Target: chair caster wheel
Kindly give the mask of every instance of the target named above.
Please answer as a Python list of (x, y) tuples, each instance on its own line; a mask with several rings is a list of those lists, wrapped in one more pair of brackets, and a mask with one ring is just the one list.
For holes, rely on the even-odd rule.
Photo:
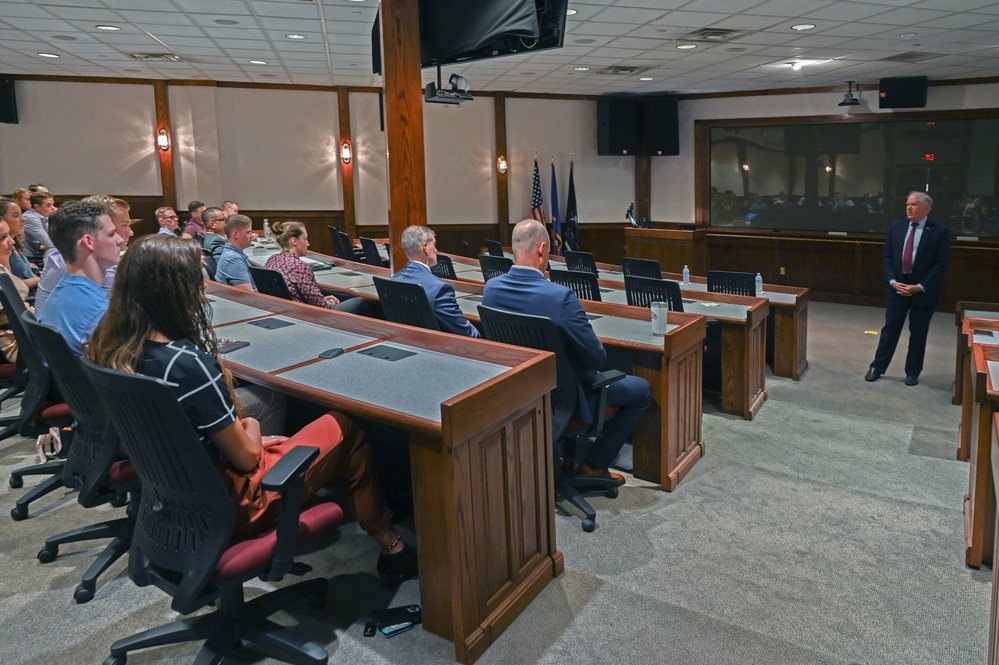
[(604, 493), (605, 497), (613, 499), (618, 497), (619, 491), (619, 487), (612, 487), (607, 489)]
[(128, 495), (117, 495), (108, 502), (113, 507), (119, 508), (128, 505)]
[(38, 561), (43, 564), (51, 563), (58, 556), (58, 549), (45, 546), (38, 552), (37, 557)]
[(126, 665), (126, 656), (110, 656), (103, 661), (103, 665)]
[(595, 521), (588, 519), (584, 519), (581, 524), (584, 532), (593, 532), (596, 526)]
[[(77, 586), (74, 592), (74, 599), (77, 604), (83, 604), (88, 602), (93, 599), (94, 593), (94, 589), (83, 584)], [(124, 657), (119, 657), (121, 661), (113, 661), (123, 663), (125, 662)], [(105, 661), (106, 664), (109, 661)]]
[(22, 521), (28, 517), (28, 511), (26, 507), (16, 506), (11, 511), (11, 518), (15, 521)]
[(10, 488), (14, 489), (18, 489), (23, 487), (23, 479), (20, 477), (11, 476), (9, 479), (9, 484)]

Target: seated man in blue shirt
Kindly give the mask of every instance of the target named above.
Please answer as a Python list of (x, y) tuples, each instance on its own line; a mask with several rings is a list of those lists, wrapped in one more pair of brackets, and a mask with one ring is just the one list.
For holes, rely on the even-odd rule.
[[(594, 422), (595, 396), (583, 387), (587, 380), (602, 369), (606, 359), (606, 351), (594, 332), (578, 299), (572, 290), (549, 281), (543, 272), (548, 263), (549, 237), (544, 225), (532, 219), (519, 222), (513, 230), (512, 242), (515, 264), (507, 274), (492, 278), (484, 286), (483, 305), (514, 312), (546, 317), (552, 320), (563, 334), (577, 379), (577, 388), (580, 396), (576, 415), (586, 422)], [(577, 475), (614, 478), (619, 484), (625, 483), (622, 475), (607, 471), (651, 403), (651, 387), (644, 378), (629, 375), (608, 387), (607, 406), (619, 406), (617, 414), (605, 423), (602, 435), (577, 468)]]
[(249, 271), (250, 263), (244, 251), (250, 247), (253, 238), (252, 229), (252, 221), (246, 216), (236, 214), (226, 219), (224, 226), (227, 241), (218, 260), (215, 278), (218, 282), (230, 285), (248, 291), (256, 291)]
[(67, 272), (50, 294), (40, 317), (41, 321), (59, 330), (77, 355), (82, 355), (83, 347), (107, 310), (109, 299), (101, 285), (107, 270), (118, 263), (121, 247), (124, 243), (104, 205), (71, 200), (54, 213), (49, 221), (49, 235), (66, 263)]
[(417, 283), (424, 289), (442, 331), (473, 337), (480, 337), (479, 332), (467, 320), (457, 304), (454, 288), (439, 277), (431, 272), (431, 268), (437, 263), (436, 237), (433, 231), (423, 225), (413, 225), (405, 229), (401, 237), (401, 244), (409, 260), (406, 266), (392, 276), (393, 280)]

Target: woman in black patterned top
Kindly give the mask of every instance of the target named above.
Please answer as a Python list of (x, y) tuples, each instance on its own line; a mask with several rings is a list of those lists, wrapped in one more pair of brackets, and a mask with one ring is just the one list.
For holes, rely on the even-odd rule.
[(393, 586), (416, 574), (416, 555), (391, 526), (392, 514), (375, 482), (369, 448), (360, 427), (346, 415), (330, 411), (292, 436), (263, 436), (258, 420), (242, 416), (231, 377), (217, 362), (218, 342), (211, 324), (211, 310), (203, 291), (200, 248), (195, 243), (163, 235), (149, 235), (132, 246), (119, 266), (108, 312), (93, 334), (87, 354), (96, 363), (121, 371), (138, 373), (166, 380), (212, 457), (219, 462), (219, 470), (237, 505), (237, 530), (248, 535), (273, 527), (278, 517), (280, 496), (260, 489), (260, 481), (285, 453), (297, 445), (319, 446), (320, 454), (305, 475), (305, 499), (311, 498), (320, 488), (333, 483), (346, 483), (359, 523), (382, 547), (377, 569), (385, 587)]

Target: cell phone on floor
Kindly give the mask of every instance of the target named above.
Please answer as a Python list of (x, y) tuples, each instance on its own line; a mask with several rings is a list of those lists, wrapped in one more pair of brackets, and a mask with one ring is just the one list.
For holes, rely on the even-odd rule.
[(380, 630), (385, 637), (389, 638), (412, 629), (414, 624), (408, 621), (383, 627)]

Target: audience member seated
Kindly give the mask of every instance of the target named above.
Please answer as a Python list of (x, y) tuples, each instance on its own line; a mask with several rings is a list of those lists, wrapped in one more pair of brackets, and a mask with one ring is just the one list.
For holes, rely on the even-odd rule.
[[(523, 220), (514, 227), (512, 238), (514, 265), (509, 272), (486, 282), (482, 304), (499, 309), (550, 318), (563, 334), (578, 379), (579, 403), (577, 417), (588, 423), (594, 422), (595, 399), (592, 393), (584, 389), (584, 383), (603, 368), (607, 353), (594, 332), (578, 299), (571, 289), (549, 282), (543, 271), (548, 264), (549, 236), (544, 226), (535, 220)], [(577, 475), (614, 478), (620, 485), (624, 483), (623, 477), (608, 470), (651, 402), (651, 387), (645, 379), (629, 375), (624, 379), (608, 386), (607, 405), (619, 407), (616, 415), (605, 422), (602, 436), (592, 447), (577, 469)]]
[(66, 262), (67, 272), (50, 294), (38, 319), (59, 330), (77, 355), (82, 355), (83, 347), (108, 308), (108, 296), (101, 287), (106, 270), (117, 264), (123, 240), (117, 233), (105, 206), (73, 200), (54, 213), (51, 222), (51, 237)]
[(271, 227), (276, 240), (282, 251), (268, 258), (264, 267), (281, 273), (294, 300), (316, 306), (357, 314), (367, 314), (368, 310), (367, 304), (362, 298), (351, 298), (342, 302), (334, 295), (324, 296), (319, 288), (313, 270), (301, 259), (308, 254), (309, 241), (307, 231), (302, 223), (297, 221), (274, 222)]
[(221, 209), (215, 206), (211, 206), (206, 208), (202, 214), (202, 219), (205, 225), (207, 231), (204, 238), (203, 247), (208, 250), (217, 261), (225, 244), (224, 223), (226, 217)]
[(10, 236), (15, 241), (10, 257), (10, 265), (11, 273), (21, 279), (29, 289), (35, 288), (39, 282), (39, 277), (35, 274), (31, 262), (23, 252), (20, 245), (23, 239), (24, 229), (24, 223), (21, 209), (17, 202), (10, 199), (0, 198), (0, 219), (7, 224)]
[[(131, 220), (129, 214), (130, 206), (126, 201), (105, 195), (93, 195), (83, 199), (82, 202), (99, 206), (105, 209), (122, 241), (121, 250), (125, 249), (129, 240), (134, 233), (131, 227)], [(45, 265), (40, 277), (35, 298), (35, 309), (40, 314), (49, 296), (53, 290), (67, 272), (66, 263), (59, 249), (55, 248), (46, 253)], [(100, 286), (110, 298), (117, 265), (113, 265), (106, 270)]]
[(261, 479), (288, 451), (299, 445), (319, 446), (321, 453), (306, 473), (304, 501), (310, 499), (320, 488), (333, 483), (346, 483), (359, 524), (382, 548), (376, 570), (387, 589), (416, 574), (416, 554), (391, 526), (392, 514), (375, 482), (369, 446), (358, 424), (343, 414), (330, 411), (289, 438), (263, 429), (257, 419), (243, 416), (228, 373), (222, 369), (217, 359), (218, 346), (200, 272), (201, 256), (195, 244), (152, 235), (142, 238), (128, 253), (122, 263), (108, 313), (96, 331), (87, 355), (96, 363), (122, 371), (138, 373), (167, 381), (217, 465), (237, 507), (236, 531), (254, 535), (275, 525), (279, 509), (279, 494), (260, 489)]
[(30, 198), (31, 194), (30, 190), (23, 188), (16, 188), (11, 197), (14, 201), (18, 203), (22, 213), (31, 209)]
[[(11, 236), (9, 227), (6, 221), (0, 221), (0, 272), (9, 274), (22, 300), (28, 297), (29, 290), (25, 283), (12, 272), (10, 260), (15, 243), (15, 239)], [(17, 341), (9, 327), (7, 314), (0, 309), (0, 355), (5, 362), (12, 363), (17, 362)], [(31, 307), (26, 304), (28, 310), (33, 311)]]
[(235, 214), (239, 214), (239, 207), (237, 203), (230, 200), (224, 202), (222, 207), (223, 219)]
[(49, 227), (48, 219), (56, 209), (52, 195), (46, 191), (33, 193), (30, 198), (31, 204), (31, 209), (23, 213), (25, 232), (25, 243), (31, 256), (40, 256), (53, 245), (48, 231)]
[(182, 233), (182, 237), (194, 239), (198, 238), (199, 233), (203, 239), (207, 231), (206, 226), (203, 220), (202, 216), (206, 206), (202, 201), (194, 200), (189, 203), (188, 208), (190, 215), (190, 219), (183, 229)]
[(160, 227), (157, 234), (176, 236), (179, 224), (179, 218), (173, 207), (165, 206), (156, 209), (154, 215)]
[(245, 253), (246, 249), (250, 247), (254, 236), (252, 232), (252, 221), (248, 217), (241, 215), (233, 215), (226, 219), (224, 226), (226, 241), (217, 263), (217, 268), (215, 277), (216, 281), (249, 291), (256, 291), (249, 270), (249, 260)]
[(393, 280), (417, 283), (424, 289), (442, 331), (473, 337), (480, 337), (478, 330), (467, 320), (457, 304), (454, 288), (432, 272), (430, 268), (437, 263), (436, 237), (433, 231), (423, 225), (411, 225), (401, 235), (401, 245), (409, 260), (403, 268), (392, 276)]

